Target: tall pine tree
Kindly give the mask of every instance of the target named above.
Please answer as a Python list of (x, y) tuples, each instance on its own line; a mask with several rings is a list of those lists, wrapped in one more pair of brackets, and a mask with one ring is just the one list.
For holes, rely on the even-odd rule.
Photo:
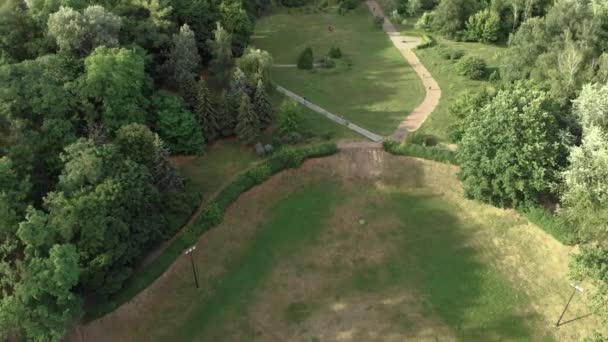
[(217, 112), (214, 107), (208, 89), (204, 80), (200, 79), (197, 85), (197, 95), (195, 109), (195, 114), (203, 132), (203, 136), (206, 137), (209, 142), (217, 138), (220, 129), (220, 119)]
[(250, 144), (255, 142), (258, 138), (260, 134), (260, 121), (252, 106), (250, 98), (246, 94), (242, 94), (241, 99), (237, 120), (238, 120), (235, 131), (237, 135), (242, 142), (246, 144)]
[(268, 96), (265, 89), (264, 82), (259, 78), (257, 85), (254, 96), (253, 102), (254, 110), (259, 118), (260, 122), (263, 127), (270, 125), (273, 115), (273, 109)]

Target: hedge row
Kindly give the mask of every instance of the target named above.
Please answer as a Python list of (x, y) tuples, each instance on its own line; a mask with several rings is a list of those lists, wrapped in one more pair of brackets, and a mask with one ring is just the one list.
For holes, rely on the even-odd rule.
[(396, 155), (404, 155), (427, 159), (450, 164), (457, 165), (457, 160), (455, 152), (447, 149), (435, 146), (425, 146), (414, 144), (402, 144), (393, 140), (385, 140), (383, 145), (386, 152)]
[(165, 272), (178, 256), (195, 243), (202, 234), (222, 222), (224, 213), (229, 206), (242, 194), (256, 185), (262, 183), (272, 175), (286, 169), (298, 167), (305, 159), (321, 157), (331, 155), (337, 152), (337, 145), (328, 143), (312, 146), (296, 148), (287, 148), (279, 151), (273, 156), (234, 178), (232, 182), (228, 185), (210, 201), (196, 221), (191, 226), (175, 239), (171, 243), (158, 258), (143, 271), (134, 275), (125, 285), (122, 290), (108, 299), (90, 308), (85, 315), (86, 322), (96, 319), (116, 309), (121, 305), (132, 299), (136, 295), (147, 287)]

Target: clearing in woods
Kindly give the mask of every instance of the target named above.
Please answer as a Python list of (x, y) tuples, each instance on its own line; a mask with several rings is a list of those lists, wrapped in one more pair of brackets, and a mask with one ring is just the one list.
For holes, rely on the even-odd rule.
[[(335, 156), (306, 162), (301, 168), (284, 172), (246, 193), (228, 210), (225, 221), (199, 239), (195, 256), (202, 288), (195, 289), (188, 257), (180, 257), (166, 274), (127, 305), (82, 329), (86, 340), (105, 341), (219, 340), (224, 341), (257, 340), (261, 341), (394, 340), (413, 339), (466, 340), (580, 340), (599, 324), (592, 316), (556, 328), (552, 326), (570, 293), (566, 275), (569, 249), (512, 212), (464, 199), (456, 177), (457, 167), (410, 158), (390, 156), (379, 149), (345, 149)], [(581, 299), (571, 304), (565, 322), (589, 313)]]

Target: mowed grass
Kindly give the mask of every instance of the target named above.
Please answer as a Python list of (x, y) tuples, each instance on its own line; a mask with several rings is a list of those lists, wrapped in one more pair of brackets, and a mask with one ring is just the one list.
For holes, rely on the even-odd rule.
[[(459, 96), (467, 92), (477, 93), (488, 87), (492, 87), (492, 84), (486, 80), (471, 80), (459, 75), (456, 66), (457, 62), (443, 59), (440, 54), (440, 48), (436, 46), (428, 49), (416, 50), (415, 52), (424, 65), (429, 70), (440, 86), (442, 91), (442, 95), (438, 106), (421, 127), (422, 132), (434, 135), (445, 141), (449, 141), (449, 128), (450, 124), (453, 120), (449, 113), (449, 108)], [(457, 42), (439, 38), (437, 39), (439, 44), (450, 48), (464, 51), (466, 55), (480, 57), (484, 59), (488, 66), (488, 74), (499, 68), (501, 64), (501, 57), (505, 48), (500, 46), (477, 43)]]
[[(579, 340), (601, 326), (593, 316), (575, 320), (555, 330), (553, 326), (570, 292), (566, 275), (569, 249), (513, 213), (463, 199), (456, 177), (457, 167), (364, 151), (342, 153), (336, 156), (306, 163), (301, 169), (285, 172), (247, 193), (230, 208), (223, 224), (202, 237), (194, 256), (202, 288), (194, 289), (189, 259), (181, 257), (166, 275), (112, 318), (85, 328), (86, 337), (102, 341), (162, 341), (167, 340), (220, 341), (309, 341), (452, 340), (481, 341), (512, 340)], [(586, 316), (585, 297), (572, 302), (565, 321)]]
[[(273, 56), (275, 64), (296, 64), (299, 53), (307, 46), (312, 47), (316, 58), (327, 55), (330, 48), (335, 45), (340, 48), (344, 56), (339, 60), (335, 69), (318, 69), (307, 71), (294, 68), (274, 68), (273, 79), (279, 84), (308, 99), (326, 109), (376, 133), (387, 135), (393, 132), (399, 124), (424, 98), (424, 89), (419, 79), (382, 30), (372, 27), (372, 16), (366, 8), (362, 5), (344, 15), (340, 15), (332, 9), (327, 12), (316, 12), (300, 10), (276, 10), (258, 21), (252, 43), (258, 47), (269, 51)], [(328, 32), (328, 24), (334, 25), (334, 32)]]

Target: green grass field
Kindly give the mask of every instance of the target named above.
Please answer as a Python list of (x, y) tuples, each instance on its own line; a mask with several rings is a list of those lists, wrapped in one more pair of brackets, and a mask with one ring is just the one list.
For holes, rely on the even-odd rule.
[[(201, 288), (195, 289), (189, 260), (183, 256), (161, 279), (109, 319), (86, 328), (85, 336), (101, 341), (121, 340), (138, 341), (190, 340), (195, 341), (322, 341), (333, 340), (378, 341), (397, 339), (489, 341), (504, 340), (579, 340), (600, 324), (591, 316), (554, 329), (552, 325), (568, 297), (567, 260), (570, 250), (514, 213), (463, 199), (456, 177), (457, 168), (441, 164), (371, 152), (364, 150), (309, 162), (299, 169), (283, 173), (243, 195), (228, 211), (224, 222), (200, 239), (195, 257)], [(566, 321), (589, 313), (580, 297), (570, 306)]]
[[(384, 32), (372, 26), (372, 16), (364, 6), (343, 15), (339, 15), (331, 10), (326, 13), (301, 10), (276, 10), (258, 21), (253, 41), (255, 46), (269, 51), (273, 56), (275, 64), (295, 64), (299, 54), (307, 45), (312, 47), (316, 57), (326, 56), (331, 46), (339, 46), (344, 55), (335, 69), (317, 69), (313, 71), (306, 71), (293, 68), (274, 68), (273, 79), (279, 84), (297, 93), (310, 99), (315, 103), (365, 128), (380, 134), (390, 134), (402, 119), (421, 102), (424, 96), (424, 90), (420, 81), (396, 48), (392, 44)], [(331, 22), (336, 30), (332, 33), (328, 32), (328, 26)], [(352, 63), (352, 67), (348, 67), (347, 63)]]
[[(417, 55), (439, 84), (442, 90), (442, 96), (439, 104), (435, 111), (430, 115), (421, 128), (422, 132), (435, 135), (444, 141), (448, 141), (448, 130), (451, 120), (449, 113), (449, 109), (453, 102), (462, 94), (468, 92), (478, 92), (487, 87), (492, 87), (490, 82), (483, 80), (478, 81), (469, 79), (459, 75), (456, 69), (456, 62), (443, 59), (440, 55), (439, 47), (434, 47), (428, 49), (416, 50)], [(488, 66), (489, 72), (498, 68), (501, 62), (501, 55), (504, 49), (498, 46), (476, 43), (456, 42), (438, 38), (439, 44), (448, 47), (464, 51), (466, 55), (476, 56), (484, 59)]]

